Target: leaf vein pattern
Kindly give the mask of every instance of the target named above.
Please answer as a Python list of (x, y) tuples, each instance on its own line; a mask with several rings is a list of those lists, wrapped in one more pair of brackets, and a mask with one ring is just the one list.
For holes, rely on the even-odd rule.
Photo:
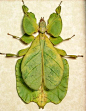
[(40, 75), (40, 76), (36, 78), (36, 79), (31, 82), (31, 84), (35, 81), (43, 75)]
[(33, 56), (32, 57), (31, 59), (27, 62), (26, 63), (23, 68), (28, 64), (28, 62), (30, 62), (30, 60), (31, 60), (35, 57), (41, 52), (39, 51), (38, 53)]
[(31, 50), (39, 46), (41, 45), (36, 45), (38, 46), (33, 47)]
[(63, 70), (59, 64), (58, 63), (58, 62), (53, 59), (50, 55), (45, 52), (43, 53), (45, 54), (55, 61), (59, 66), (62, 70)]
[(46, 79), (56, 86), (58, 86), (52, 82), (48, 79), (46, 77)]
[[(51, 70), (58, 76), (56, 73), (57, 73), (52, 70), (52, 68), (50, 68), (49, 66), (45, 65), (47, 67)], [(59, 77), (58, 77), (59, 78)]]
[(42, 63), (40, 63), (37, 65), (28, 73), (27, 74), (25, 77), (25, 80), (27, 78), (28, 74), (30, 74), (33, 70), (34, 69)]

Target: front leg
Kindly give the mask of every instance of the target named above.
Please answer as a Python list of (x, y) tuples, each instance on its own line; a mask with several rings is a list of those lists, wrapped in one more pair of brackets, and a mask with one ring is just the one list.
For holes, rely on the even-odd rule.
[(33, 35), (29, 35), (25, 34), (21, 37), (20, 37), (7, 33), (9, 35), (16, 39), (21, 41), (22, 43), (27, 44), (31, 43), (35, 38)]

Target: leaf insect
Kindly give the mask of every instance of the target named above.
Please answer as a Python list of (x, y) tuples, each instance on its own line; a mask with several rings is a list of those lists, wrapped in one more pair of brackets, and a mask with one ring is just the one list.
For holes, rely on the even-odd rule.
[[(38, 104), (39, 108), (44, 108), (45, 105), (50, 102), (57, 104), (61, 102), (65, 96), (67, 92), (68, 87), (69, 67), (67, 60), (62, 57), (67, 57), (76, 59), (78, 57), (84, 57), (81, 55), (67, 55), (66, 51), (62, 50), (64, 49), (55, 48), (54, 46), (64, 41), (71, 39), (74, 35), (70, 38), (65, 39), (65, 40), (61, 38), (60, 34), (62, 30), (62, 20), (60, 15), (61, 11), (61, 6), (62, 0), (59, 5), (56, 9), (55, 12), (50, 15), (47, 25), (46, 24), (45, 20), (41, 16), (41, 18), (38, 25), (36, 21), (36, 19), (34, 13), (27, 11), (29, 10), (27, 6), (25, 5), (23, 0), (22, 0), (23, 4), (22, 8), (24, 13), (23, 22), (23, 29), (25, 33), (24, 34), (22, 37), (18, 37), (8, 33), (8, 35), (11, 35), (12, 37), (17, 39), (21, 41), (26, 44), (28, 44), (32, 42), (31, 46), (21, 50), (16, 54), (8, 53), (0, 53), (0, 54), (5, 55), (7, 56), (5, 57), (23, 57), (19, 59), (18, 59), (15, 67), (16, 77), (16, 86), (19, 97), (26, 103), (34, 102)], [(37, 37), (33, 37), (35, 36), (32, 34), (36, 33), (37, 31), (38, 33)], [(51, 36), (48, 38), (46, 34), (46, 33)]]

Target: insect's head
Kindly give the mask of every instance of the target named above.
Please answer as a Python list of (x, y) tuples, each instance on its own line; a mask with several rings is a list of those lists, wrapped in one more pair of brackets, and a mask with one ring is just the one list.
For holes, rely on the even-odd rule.
[(39, 30), (41, 33), (45, 33), (46, 29), (46, 22), (44, 20), (44, 16), (43, 18), (41, 17), (39, 24)]

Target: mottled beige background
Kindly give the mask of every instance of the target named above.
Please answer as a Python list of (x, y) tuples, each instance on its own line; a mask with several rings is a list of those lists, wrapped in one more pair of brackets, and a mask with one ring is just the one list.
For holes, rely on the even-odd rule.
[[(48, 103), (45, 107), (44, 109), (39, 109), (37, 105), (34, 103), (27, 104), (23, 103), (19, 97), (18, 96), (16, 91), (16, 87), (15, 68), (16, 58), (10, 58), (8, 59), (3, 56), (0, 55), (0, 111), (86, 111), (85, 106), (86, 103), (85, 98), (85, 76), (86, 78), (85, 67), (85, 1), (72, 0), (74, 1), (69, 0), (67, 1), (63, 0), (62, 6), (62, 10), (61, 14), (63, 22), (63, 29), (61, 35), (64, 39), (68, 37), (70, 37), (74, 34), (76, 35), (75, 37), (68, 41), (61, 43), (58, 47), (66, 50), (68, 54), (80, 54), (84, 55), (84, 57), (82, 58), (77, 58), (76, 60), (70, 59), (68, 59), (68, 60), (70, 67), (69, 83), (68, 88), (69, 86), (68, 91), (66, 96), (60, 104), (56, 105), (52, 103)], [(21, 24), (23, 15), (21, 5), (22, 7), (22, 2), (20, 1), (6, 1), (2, 0), (4, 1), (0, 1), (0, 52), (8, 52), (15, 53), (22, 48), (24, 48), (28, 46), (24, 45), (17, 40), (7, 35), (8, 32), (15, 35), (20, 36), (22, 35), (22, 31)], [(38, 22), (40, 19), (40, 17), (45, 17), (46, 22), (49, 16), (52, 12), (53, 12), (60, 2), (60, 0), (52, 1), (31, 1), (27, 0), (29, 1), (25, 1), (25, 3), (33, 13), (35, 13)]]

